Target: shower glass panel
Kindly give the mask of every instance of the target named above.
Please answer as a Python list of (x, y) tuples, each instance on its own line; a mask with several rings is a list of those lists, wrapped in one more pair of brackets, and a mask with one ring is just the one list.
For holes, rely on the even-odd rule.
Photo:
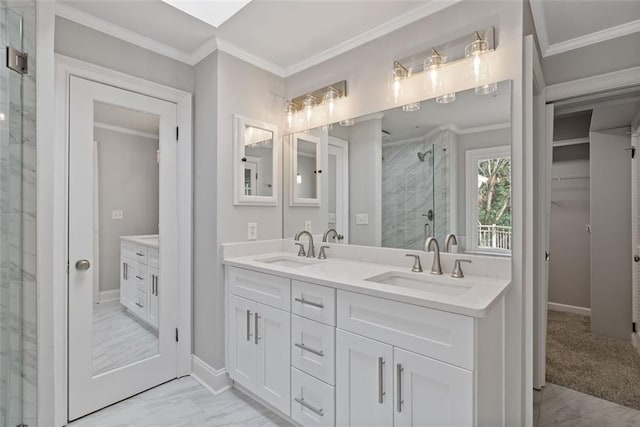
[[(25, 282), (32, 284), (29, 291), (35, 306), (35, 273), (33, 263), (36, 258), (32, 248), (28, 254), (25, 248), (35, 247), (35, 105), (35, 79), (32, 72), (30, 76), (8, 69), (4, 63), (0, 67), (0, 426), (13, 426), (25, 424), (25, 397), (35, 403), (35, 365), (26, 376), (23, 364), (25, 352), (29, 352), (35, 363), (35, 318), (25, 322), (23, 310), (31, 311), (31, 304), (25, 304)], [(32, 56), (35, 38), (35, 2), (29, 1), (9, 3), (5, 0), (0, 0), (0, 47), (3, 51), (1, 60), (6, 61), (8, 46), (21, 52), (29, 51)], [(26, 327), (32, 329), (33, 335), (27, 344), (23, 332)], [(35, 410), (28, 413), (29, 421), (35, 424)], [(25, 104), (30, 105), (29, 119), (25, 119)], [(31, 381), (31, 386), (24, 386), (27, 378)]]

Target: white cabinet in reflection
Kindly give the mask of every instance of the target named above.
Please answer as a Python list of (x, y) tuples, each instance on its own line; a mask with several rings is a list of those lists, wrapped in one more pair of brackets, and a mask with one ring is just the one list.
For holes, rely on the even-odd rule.
[(143, 321), (156, 328), (158, 327), (160, 283), (159, 276), (159, 262), (158, 235), (146, 235), (142, 236), (121, 236), (120, 256), (121, 260), (120, 291), (120, 302), (133, 314)]

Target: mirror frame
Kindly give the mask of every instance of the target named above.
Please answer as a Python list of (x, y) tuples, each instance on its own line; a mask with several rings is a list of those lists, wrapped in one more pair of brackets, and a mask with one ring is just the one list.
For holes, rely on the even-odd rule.
[[(244, 206), (277, 206), (279, 194), (279, 181), (281, 174), (280, 167), (280, 140), (278, 132), (278, 127), (276, 125), (248, 118), (234, 113), (233, 118), (233, 159), (234, 163), (233, 174), (233, 193), (234, 197), (233, 204)], [(271, 132), (273, 136), (272, 173), (272, 196), (248, 196), (244, 194), (244, 163), (243, 159), (245, 158), (244, 131), (246, 125)]]
[[(291, 144), (291, 173), (289, 178), (290, 186), (290, 206), (308, 206), (317, 207), (321, 206), (322, 194), (322, 180), (320, 175), (322, 174), (322, 138), (302, 132), (292, 135)], [(295, 189), (298, 167), (297, 163), (298, 151), (298, 139), (303, 139), (308, 142), (315, 143), (316, 147), (315, 158), (316, 162), (315, 167), (316, 183), (316, 198), (311, 198), (297, 197)]]

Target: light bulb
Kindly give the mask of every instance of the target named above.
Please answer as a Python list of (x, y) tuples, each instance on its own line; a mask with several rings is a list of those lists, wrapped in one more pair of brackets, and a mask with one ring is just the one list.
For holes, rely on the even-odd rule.
[(337, 90), (332, 87), (330, 87), (327, 91), (324, 96), (324, 102), (327, 106), (327, 111), (330, 119), (333, 117), (335, 108), (335, 102), (340, 98), (340, 94)]
[(420, 108), (420, 103), (418, 102), (414, 102), (416, 103), (410, 103), (402, 106), (402, 111), (407, 112), (414, 112), (419, 110)]
[(479, 34), (476, 31), (476, 39), (465, 47), (465, 58), (471, 58), (471, 64), (468, 77), (471, 82), (477, 84), (486, 80), (489, 76), (489, 69), (486, 55), (489, 51), (489, 43), (481, 38)]
[(497, 88), (497, 83), (493, 82), (495, 83), (491, 83), (479, 86), (475, 88), (475, 94), (480, 95), (493, 95), (497, 92), (498, 86)]
[(287, 101), (287, 105), (284, 111), (285, 111), (287, 123), (287, 128), (290, 129), (293, 127), (294, 122), (295, 118), (294, 116), (296, 111), (296, 107), (295, 106), (291, 101)]
[(391, 91), (390, 97), (392, 102), (397, 103), (400, 101), (403, 95), (403, 80), (409, 76), (408, 70), (398, 62), (396, 61), (392, 72)]
[(441, 56), (438, 50), (432, 49), (433, 53), (431, 57), (427, 58), (424, 62), (425, 82), (425, 88), (430, 89), (435, 92), (439, 91), (442, 87), (443, 83), (442, 80), (441, 69), (446, 62), (446, 57)]
[(303, 109), (305, 112), (306, 119), (308, 124), (310, 124), (312, 120), (313, 113), (313, 109), (316, 105), (316, 103), (315, 98), (311, 95), (307, 95), (303, 103)]
[(456, 93), (454, 92), (455, 93), (451, 93), (436, 97), (435, 101), (439, 104), (447, 104), (455, 101), (456, 97)]
[(353, 119), (346, 119), (341, 121), (340, 120), (339, 124), (344, 127), (347, 127), (352, 126), (355, 124), (355, 120)]

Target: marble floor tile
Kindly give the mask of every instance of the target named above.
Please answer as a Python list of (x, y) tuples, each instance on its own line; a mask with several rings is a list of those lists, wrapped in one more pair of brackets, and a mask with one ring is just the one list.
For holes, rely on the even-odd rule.
[(212, 394), (191, 377), (184, 377), (164, 384), (68, 424), (72, 427), (169, 427), (224, 427), (228, 426), (273, 427), (288, 427), (292, 425), (286, 421), (235, 389), (231, 389), (216, 396)]

